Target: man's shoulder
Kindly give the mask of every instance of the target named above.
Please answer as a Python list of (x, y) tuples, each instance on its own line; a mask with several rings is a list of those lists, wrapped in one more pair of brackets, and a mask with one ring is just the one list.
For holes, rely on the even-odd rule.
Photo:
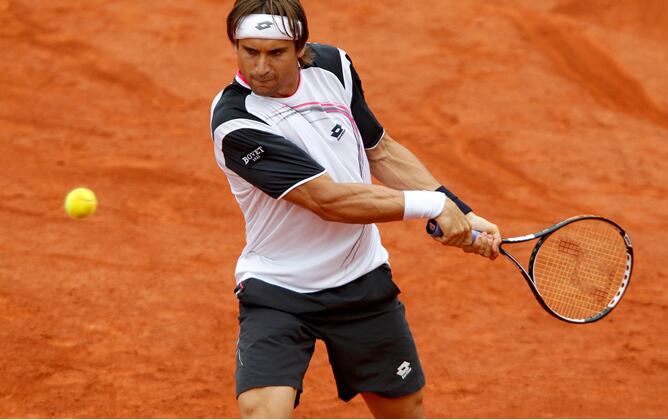
[(264, 122), (246, 109), (246, 98), (251, 94), (251, 90), (243, 86), (235, 81), (227, 87), (215, 97), (212, 105), (211, 124), (213, 130), (226, 122), (237, 119), (243, 119)]
[(340, 55), (341, 51), (338, 47), (331, 45), (319, 43), (312, 42), (308, 43), (317, 58), (332, 58)]
[(247, 96), (251, 94), (251, 90), (235, 81), (227, 86), (222, 92), (218, 94), (214, 100), (214, 108), (219, 109), (226, 108), (224, 109), (236, 108), (240, 107), (245, 109), (245, 103)]
[(316, 68), (320, 68), (335, 74), (342, 84), (345, 84), (344, 81), (343, 73), (345, 69), (343, 59), (346, 54), (343, 50), (331, 45), (316, 43), (309, 43), (309, 44), (314, 56), (313, 64), (308, 67)]

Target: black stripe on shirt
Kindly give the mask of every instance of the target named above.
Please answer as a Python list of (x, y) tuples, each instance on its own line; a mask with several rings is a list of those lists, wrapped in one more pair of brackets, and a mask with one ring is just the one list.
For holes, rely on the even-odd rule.
[(361, 80), (352, 63), (352, 61), (348, 55), (345, 55), (352, 65), (350, 66), (353, 84), (353, 95), (351, 105), (351, 110), (355, 121), (359, 129), (363, 139), (364, 147), (368, 149), (376, 146), (380, 140), (384, 132), (382, 125), (378, 121), (366, 102)]
[(324, 168), (305, 152), (293, 143), (283, 137), (254, 129), (239, 129), (230, 133), (223, 138), (222, 149), (225, 160), (225, 166), (232, 170), (246, 181), (260, 189), (273, 198), (278, 198), (292, 187), (301, 182), (323, 172)]
[(323, 44), (311, 43), (310, 45), (315, 55), (313, 67), (321, 68), (334, 74), (345, 89), (345, 84), (340, 50), (335, 47)]
[[(350, 68), (352, 80), (352, 87), (353, 93), (351, 107), (352, 114), (362, 136), (365, 149), (372, 148), (381, 140), (384, 130), (367, 104), (365, 99), (361, 80), (352, 63), (352, 61), (347, 54), (346, 57), (350, 63)], [(313, 66), (326, 70), (334, 74), (345, 89), (345, 83), (343, 73), (343, 65), (340, 50), (336, 47), (323, 44), (311, 43), (310, 45), (315, 54), (315, 58)]]
[(246, 105), (246, 98), (251, 94), (251, 90), (241, 85), (235, 81), (225, 88), (221, 97), (214, 108), (211, 124), (212, 133), (221, 125), (228, 121), (236, 119), (247, 119), (257, 121), (266, 124), (262, 119), (248, 112)]

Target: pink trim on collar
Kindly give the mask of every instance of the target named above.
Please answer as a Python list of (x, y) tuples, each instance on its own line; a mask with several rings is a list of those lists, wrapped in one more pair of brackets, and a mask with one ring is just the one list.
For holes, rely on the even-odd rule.
[(240, 71), (241, 70), (238, 70), (236, 76), (240, 78), (245, 84), (249, 85), (248, 81), (245, 78)]

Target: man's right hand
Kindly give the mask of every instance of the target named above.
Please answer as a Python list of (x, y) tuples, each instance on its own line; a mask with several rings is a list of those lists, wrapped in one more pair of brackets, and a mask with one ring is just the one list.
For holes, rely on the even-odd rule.
[(444, 208), (440, 215), (435, 218), (443, 234), (439, 237), (434, 237), (434, 239), (443, 244), (449, 246), (454, 246), (462, 248), (471, 245), (472, 240), (471, 231), (471, 224), (467, 217), (463, 214), (452, 200), (446, 198)]

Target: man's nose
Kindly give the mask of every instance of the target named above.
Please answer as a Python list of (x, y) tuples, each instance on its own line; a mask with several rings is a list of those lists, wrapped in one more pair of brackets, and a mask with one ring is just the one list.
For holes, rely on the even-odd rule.
[(259, 75), (265, 75), (269, 73), (270, 69), (268, 61), (268, 57), (264, 55), (260, 55), (260, 56), (257, 61), (255, 67), (255, 73)]

